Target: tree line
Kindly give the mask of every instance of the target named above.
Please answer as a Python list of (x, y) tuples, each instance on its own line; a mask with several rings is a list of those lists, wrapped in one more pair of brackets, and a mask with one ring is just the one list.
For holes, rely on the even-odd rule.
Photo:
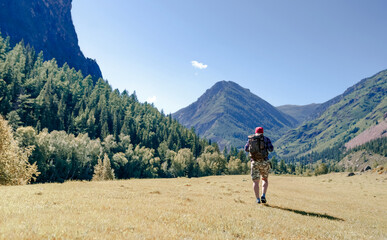
[[(382, 138), (377, 138), (359, 146), (357, 146), (349, 150), (348, 153), (350, 153), (362, 150), (367, 150), (374, 153), (378, 154), (382, 156), (387, 157), (387, 137), (380, 137)], [(384, 130), (386, 131), (382, 133), (384, 134), (387, 130)]]
[(237, 159), (238, 151), (232, 156), (226, 156), (220, 152), (217, 144), (200, 137), (196, 134), (194, 129), (187, 129), (169, 115), (159, 111), (151, 104), (139, 102), (135, 92), (113, 90), (107, 81), (102, 79), (94, 80), (89, 76), (84, 77), (81, 72), (71, 68), (66, 64), (59, 68), (55, 60), (43, 61), (43, 53), (36, 54), (33, 48), (21, 42), (11, 48), (9, 38), (4, 38), (0, 36), (0, 114), (7, 120), (4, 126), (11, 126), (13, 134), (11, 138), (17, 143), (20, 149), (30, 149), (28, 160), (30, 164), (36, 164), (38, 171), (37, 182), (60, 182), (70, 179), (91, 179), (98, 164), (108, 158), (116, 178), (126, 178), (196, 176), (204, 176), (229, 173), (233, 174), (244, 173), (248, 170), (246, 157)]
[[(19, 127), (15, 132), (0, 115), (0, 130), (2, 134), (0, 140), (0, 184), (19, 184), (28, 183), (32, 179), (37, 182), (62, 182), (66, 180), (88, 180), (142, 178), (171, 177), (195, 177), (225, 174), (245, 174), (250, 170), (246, 155), (243, 151), (230, 152), (225, 155), (221, 153), (215, 144), (206, 146), (202, 154), (196, 159), (190, 148), (182, 148), (176, 152), (169, 149), (166, 143), (162, 143), (156, 150), (138, 145), (134, 146), (131, 142), (129, 136), (120, 134), (119, 141), (115, 141), (113, 135), (108, 135), (104, 140), (90, 138), (87, 133), (77, 135), (55, 130), (49, 133), (46, 128), (38, 133), (33, 127)], [(8, 177), (2, 178), (2, 174), (9, 172)]]
[[(121, 179), (134, 178), (177, 177), (182, 176), (193, 177), (224, 174), (245, 174), (249, 172), (249, 159), (244, 151), (231, 147), (229, 152), (226, 147), (221, 153), (217, 144), (200, 137), (195, 133), (195, 129), (187, 129), (169, 115), (159, 111), (151, 104), (139, 102), (135, 92), (113, 90), (107, 81), (102, 79), (94, 80), (89, 76), (84, 77), (81, 72), (71, 68), (66, 64), (59, 68), (55, 60), (43, 61), (43, 53), (36, 54), (33, 48), (21, 42), (11, 47), (8, 38), (2, 38), (0, 33), (0, 116), (2, 135), (0, 141), (0, 184), (18, 184), (31, 182), (62, 182), (68, 180), (88, 180), (101, 178), (108, 176)], [(336, 163), (344, 156), (342, 144), (319, 152), (312, 152), (298, 159), (282, 160), (278, 162), (274, 156), (271, 160), (273, 172), (279, 174), (289, 174), (308, 175), (340, 170)], [(369, 149), (386, 156), (385, 137), (371, 142), (361, 147)], [(323, 162), (315, 163), (312, 159), (323, 159)]]
[[(339, 142), (336, 146), (327, 148), (320, 152), (313, 151), (302, 156), (298, 157), (290, 157), (286, 159), (290, 166), (296, 164), (308, 167), (305, 169), (316, 169), (318, 165), (323, 163), (326, 167), (328, 169), (326, 173), (346, 170), (337, 164), (348, 155), (355, 152), (365, 150), (382, 156), (387, 157), (387, 137), (381, 137), (370, 141), (363, 144), (350, 149), (346, 149), (344, 142)], [(320, 161), (316, 162), (316, 159), (320, 159)]]

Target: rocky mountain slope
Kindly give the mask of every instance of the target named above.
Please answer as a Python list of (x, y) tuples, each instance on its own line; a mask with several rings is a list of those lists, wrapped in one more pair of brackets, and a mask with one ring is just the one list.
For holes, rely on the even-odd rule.
[(221, 148), (232, 145), (237, 147), (241, 147), (245, 144), (247, 135), (254, 132), (255, 127), (260, 126), (264, 127), (266, 135), (271, 137), (274, 140), (279, 138), (280, 134), (294, 126), (297, 122), (295, 119), (281, 112), (269, 103), (255, 95), (248, 90), (231, 81), (220, 81), (204, 93), (197, 101), (173, 114), (174, 118), (187, 127), (194, 127), (200, 135), (217, 142)]
[(346, 171), (360, 171), (364, 170), (368, 165), (371, 169), (375, 169), (379, 166), (385, 166), (387, 163), (387, 158), (378, 154), (373, 153), (369, 151), (363, 150), (359, 151), (357, 151), (349, 154), (342, 159), (339, 163), (338, 165), (343, 167)]
[(367, 129), (345, 144), (345, 147), (348, 149), (355, 148), (353, 147), (359, 146), (368, 142), (374, 139), (383, 137), (387, 137), (387, 119), (385, 119), (385, 120), (374, 126)]
[(311, 121), (305, 122), (300, 126), (284, 135), (276, 142), (278, 154), (283, 157), (299, 157), (312, 152), (320, 152), (330, 148), (339, 148), (352, 139), (364, 131), (384, 120), (385, 114), (387, 110), (387, 70), (384, 70), (369, 78), (364, 79), (348, 89), (342, 94), (318, 107), (327, 109), (321, 112), (319, 117)]
[(19, 42), (23, 39), (26, 45), (28, 44), (33, 47), (37, 52), (44, 51), (45, 60), (49, 60), (55, 58), (61, 67), (66, 61), (69, 66), (81, 71), (86, 76), (90, 74), (95, 81), (102, 76), (99, 66), (94, 60), (87, 58), (82, 53), (78, 44), (78, 40), (72, 20), (71, 13), (72, 0), (0, 0), (0, 31), (4, 37), (9, 35), (12, 46)]

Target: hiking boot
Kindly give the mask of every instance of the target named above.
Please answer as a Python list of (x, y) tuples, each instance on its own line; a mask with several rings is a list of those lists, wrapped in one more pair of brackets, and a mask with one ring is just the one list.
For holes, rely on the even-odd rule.
[(265, 197), (263, 195), (261, 198), (262, 203), (266, 203), (267, 202)]
[(260, 204), (261, 202), (259, 198), (257, 198), (256, 201), (257, 204)]

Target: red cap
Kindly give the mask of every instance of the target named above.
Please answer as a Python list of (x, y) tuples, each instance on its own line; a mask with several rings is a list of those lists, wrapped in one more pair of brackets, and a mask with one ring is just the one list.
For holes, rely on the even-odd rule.
[(262, 127), (258, 127), (255, 129), (255, 133), (262, 133), (262, 135), (264, 131)]

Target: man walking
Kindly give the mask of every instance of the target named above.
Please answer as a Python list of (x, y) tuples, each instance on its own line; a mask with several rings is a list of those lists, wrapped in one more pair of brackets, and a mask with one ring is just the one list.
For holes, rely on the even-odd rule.
[[(274, 148), (269, 138), (264, 136), (263, 135), (263, 128), (258, 126), (255, 130), (255, 134), (248, 136), (248, 140), (245, 146), (245, 151), (249, 152), (249, 155), (251, 159), (251, 175), (253, 182), (253, 187), (256, 198), (256, 203), (265, 203), (267, 202), (266, 198), (266, 194), (268, 186), (268, 176), (270, 169), (270, 163), (268, 157), (268, 151), (272, 152)], [(262, 179), (262, 197), (259, 196), (259, 185), (260, 175)]]

